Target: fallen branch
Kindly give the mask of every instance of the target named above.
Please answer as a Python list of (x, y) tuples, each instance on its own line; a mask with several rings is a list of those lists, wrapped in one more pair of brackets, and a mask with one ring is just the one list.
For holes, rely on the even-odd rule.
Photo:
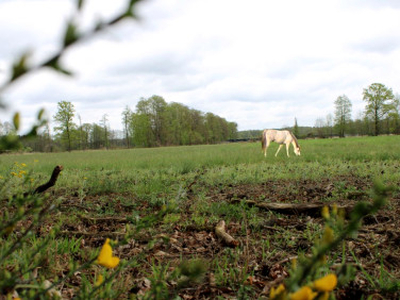
[(239, 242), (235, 240), (232, 236), (225, 232), (225, 221), (221, 220), (216, 226), (215, 228), (215, 232), (218, 237), (228, 246), (231, 247), (235, 247), (239, 245)]
[[(316, 204), (314, 203), (306, 204), (308, 203), (260, 203), (250, 200), (244, 202), (250, 206), (254, 206), (262, 209), (272, 211), (283, 214), (292, 215), (296, 215), (305, 214), (309, 216), (316, 217), (321, 217), (321, 211), (324, 206), (328, 206), (328, 207), (332, 208), (332, 205), (321, 203)], [(344, 210), (347, 217), (353, 209), (353, 205), (338, 205), (337, 208), (339, 210)], [(232, 201), (233, 204), (237, 201)]]

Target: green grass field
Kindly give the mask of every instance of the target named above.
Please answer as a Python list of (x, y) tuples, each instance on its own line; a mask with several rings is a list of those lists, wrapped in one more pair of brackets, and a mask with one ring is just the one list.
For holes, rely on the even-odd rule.
[[(291, 157), (287, 158), (283, 148), (276, 159), (274, 155), (277, 148), (276, 144), (271, 145), (266, 159), (261, 153), (260, 143), (237, 143), (217, 145), (173, 147), (106, 151), (83, 151), (67, 153), (38, 153), (19, 155), (0, 155), (0, 173), (3, 177), (7, 176), (14, 162), (25, 163), (30, 171), (34, 171), (35, 177), (48, 176), (56, 165), (64, 165), (63, 175), (57, 187), (67, 187), (71, 189), (81, 189), (82, 178), (87, 178), (92, 188), (96, 190), (103, 188), (96, 183), (101, 177), (111, 183), (111, 191), (131, 191), (131, 180), (141, 181), (142, 177), (153, 177), (149, 180), (165, 176), (169, 179), (184, 177), (201, 170), (206, 169), (209, 174), (218, 173), (217, 180), (223, 180), (229, 182), (233, 176), (236, 182), (244, 181), (257, 182), (266, 179), (293, 178), (313, 178), (329, 177), (340, 174), (346, 174), (349, 168), (361, 176), (377, 176), (383, 180), (398, 180), (398, 169), (400, 158), (400, 136), (382, 136), (376, 137), (315, 140), (301, 140), (302, 153), (301, 157), (296, 157), (290, 149)], [(235, 171), (239, 168), (240, 172)]]
[[(254, 298), (267, 297), (270, 288), (290, 276), (290, 257), (300, 257), (312, 253), (312, 246), (320, 235), (324, 221), (319, 217), (298, 214), (294, 216), (263, 210), (246, 202), (303, 204), (316, 203), (346, 205), (371, 200), (371, 189), (375, 179), (393, 187), (387, 206), (374, 217), (367, 217), (360, 236), (346, 239), (341, 248), (331, 252), (320, 273), (334, 270), (339, 263), (345, 261), (355, 266), (356, 273), (349, 277), (349, 281), (335, 289), (337, 298), (367, 296), (377, 293), (385, 298), (399, 298), (400, 251), (398, 245), (400, 174), (400, 136), (380, 136), (339, 139), (300, 140), (302, 155), (296, 158), (291, 147), (288, 159), (284, 148), (275, 158), (276, 144), (271, 144), (267, 159), (262, 155), (260, 143), (238, 143), (215, 145), (103, 151), (83, 151), (67, 153), (43, 153), (0, 155), (0, 182), (3, 199), (31, 190), (46, 182), (55, 166), (60, 165), (64, 168), (55, 186), (48, 190), (47, 202), (58, 203), (58, 207), (36, 230), (36, 234), (26, 243), (32, 247), (48, 228), (59, 226), (61, 231), (51, 240), (46, 252), (48, 259), (39, 270), (40, 275), (53, 282), (67, 271), (72, 260), (79, 265), (93, 257), (106, 236), (118, 241), (135, 226), (139, 228), (131, 238), (115, 248), (116, 254), (128, 265), (104, 286), (104, 295), (125, 298), (169, 298), (173, 296), (200, 298)], [(85, 298), (85, 289), (94, 282), (100, 272), (97, 266), (91, 266), (79, 276), (72, 275), (57, 287), (65, 297), (74, 296)], [(202, 279), (182, 288), (172, 276), (182, 261), (200, 260), (204, 270)], [(226, 222), (228, 232), (239, 241), (239, 246), (232, 249), (223, 245), (215, 235), (214, 228), (221, 219)], [(7, 268), (16, 268), (19, 251), (4, 262)], [(168, 213), (149, 223), (146, 218), (166, 209)], [(2, 200), (2, 215), (6, 217), (9, 200)], [(22, 222), (18, 225), (24, 229), (27, 225)]]

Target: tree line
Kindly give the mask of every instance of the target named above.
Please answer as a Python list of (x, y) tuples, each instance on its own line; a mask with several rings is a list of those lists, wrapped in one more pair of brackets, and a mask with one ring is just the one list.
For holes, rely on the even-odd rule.
[(394, 134), (400, 134), (400, 99), (399, 95), (394, 95), (393, 90), (380, 83), (374, 83), (363, 89), (362, 98), (366, 105), (364, 111), (359, 113), (356, 119), (351, 119), (352, 111), (352, 101), (345, 95), (338, 96), (334, 103), (334, 115), (329, 114), (325, 118), (318, 118), (315, 123), (312, 133), (308, 132), (309, 135), (320, 137), (336, 136), (343, 137), (349, 135), (367, 135)]
[[(213, 144), (236, 138), (237, 134), (237, 124), (226, 120), (210, 112), (204, 113), (176, 102), (168, 103), (160, 96), (155, 95), (149, 98), (141, 98), (134, 111), (127, 105), (121, 115), (123, 128), (122, 132), (110, 128), (107, 114), (103, 115), (99, 123), (82, 123), (80, 115), (76, 113), (73, 103), (66, 101), (57, 102), (57, 112), (53, 117), (55, 125), (52, 132), (48, 123), (44, 129), (34, 140), (21, 138), (21, 143), (26, 148), (36, 151), (52, 152), (53, 151), (120, 148), (125, 147), (150, 147), (207, 144)], [(0, 135), (9, 135), (16, 134), (11, 124), (7, 122), (3, 125), (0, 121)], [(74, 122), (77, 118), (79, 123)]]
[[(56, 124), (53, 135), (48, 123), (36, 139), (21, 139), (23, 146), (34, 151), (51, 151), (97, 149), (125, 147), (150, 147), (180, 145), (211, 144), (229, 140), (255, 140), (261, 136), (262, 129), (237, 132), (237, 125), (209, 112), (205, 113), (192, 109), (180, 103), (167, 103), (162, 97), (155, 95), (149, 98), (141, 98), (134, 111), (127, 105), (121, 115), (123, 127), (122, 133), (109, 127), (107, 114), (103, 115), (99, 123), (83, 123), (79, 114), (77, 115), (74, 106), (71, 102), (64, 101), (58, 102), (58, 111), (53, 117)], [(315, 137), (323, 137), (358, 135), (400, 134), (400, 95), (394, 95), (393, 90), (380, 83), (373, 83), (363, 90), (363, 99), (366, 103), (365, 110), (356, 118), (352, 120), (352, 104), (350, 99), (345, 95), (338, 96), (334, 103), (334, 114), (329, 114), (325, 118), (317, 118), (314, 127), (298, 126), (296, 117), (294, 126), (283, 128), (292, 130), (298, 138)], [(0, 136), (17, 135), (14, 126), (10, 122), (0, 123)], [(75, 116), (79, 121), (79, 125), (74, 122)]]
[[(366, 104), (364, 111), (359, 113), (358, 118), (352, 119), (352, 101), (345, 95), (340, 95), (334, 102), (334, 114), (329, 114), (324, 118), (317, 118), (313, 127), (309, 126), (299, 126), (296, 117), (293, 126), (284, 126), (280, 129), (286, 129), (290, 130), (299, 138), (321, 138), (337, 136), (339, 137), (363, 135), (400, 134), (400, 99), (399, 95), (394, 95), (393, 90), (380, 83), (373, 83), (363, 90), (363, 100)], [(238, 139), (243, 140), (254, 140), (259, 139), (262, 133), (262, 128), (255, 130), (238, 131)]]

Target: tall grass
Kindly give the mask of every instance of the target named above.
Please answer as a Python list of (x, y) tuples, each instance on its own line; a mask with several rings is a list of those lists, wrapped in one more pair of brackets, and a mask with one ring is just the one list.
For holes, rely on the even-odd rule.
[(301, 140), (302, 156), (296, 157), (291, 149), (291, 157), (287, 158), (283, 150), (276, 158), (274, 154), (278, 145), (271, 144), (267, 158), (262, 155), (260, 143), (235, 143), (229, 144), (135, 149), (100, 151), (82, 151), (58, 153), (44, 153), (0, 155), (0, 175), (4, 177), (10, 172), (14, 162), (24, 163), (38, 180), (44, 181), (56, 165), (64, 165), (64, 170), (57, 186), (78, 189), (85, 185), (91, 187), (91, 192), (135, 191), (140, 190), (146, 193), (153, 189), (160, 192), (179, 182), (179, 178), (183, 177), (189, 180), (201, 171), (208, 170), (203, 177), (215, 183), (238, 182), (258, 182), (266, 179), (297, 178), (315, 179), (350, 173), (359, 176), (379, 177), (385, 180), (395, 180), (399, 179), (400, 155), (400, 136), (381, 136), (377, 137), (359, 137), (340, 139)]

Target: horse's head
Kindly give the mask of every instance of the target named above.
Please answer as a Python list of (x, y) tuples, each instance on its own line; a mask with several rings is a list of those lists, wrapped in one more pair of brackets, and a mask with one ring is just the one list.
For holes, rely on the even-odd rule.
[(295, 146), (294, 149), (295, 154), (298, 156), (300, 156), (300, 146)]

